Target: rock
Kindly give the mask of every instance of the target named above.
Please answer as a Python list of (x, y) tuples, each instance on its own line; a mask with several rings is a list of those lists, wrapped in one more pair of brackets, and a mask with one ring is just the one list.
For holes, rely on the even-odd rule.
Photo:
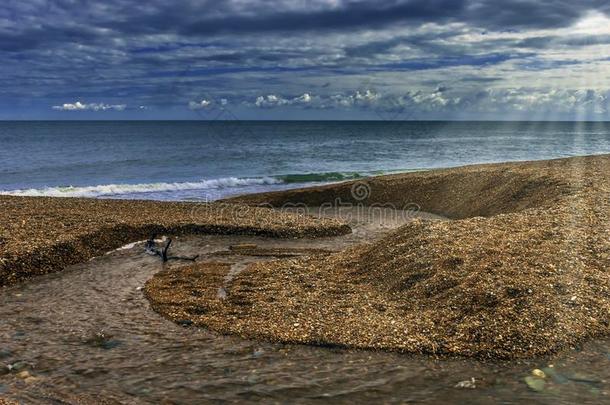
[(18, 361), (8, 366), (9, 371), (18, 373), (19, 372), (27, 369), (31, 369), (32, 365), (31, 364), (24, 361)]
[(532, 374), (535, 378), (536, 377), (544, 379), (546, 378), (546, 374), (542, 370), (538, 369), (534, 369), (532, 372)]
[(187, 327), (192, 325), (193, 323), (193, 321), (186, 319), (182, 319), (184, 320), (180, 320), (176, 321), (176, 323), (182, 326)]
[(25, 379), (32, 377), (30, 373), (26, 370), (25, 370), (16, 374), (18, 378)]
[(101, 332), (97, 332), (90, 337), (84, 340), (83, 343), (89, 345), (93, 347), (98, 347), (103, 349), (108, 350), (112, 349), (120, 345), (120, 341), (113, 339), (112, 335), (108, 334), (103, 331), (99, 331)]
[(467, 380), (459, 382), (455, 385), (455, 388), (466, 389), (475, 389), (476, 387), (476, 381), (474, 377), (473, 377), (469, 380)]
[(0, 350), (0, 359), (6, 358), (11, 356), (12, 354), (12, 352), (8, 350), (4, 349), (2, 350)]
[(538, 392), (542, 392), (545, 388), (546, 384), (545, 380), (538, 377), (531, 376), (527, 376), (524, 380), (528, 387), (534, 391)]

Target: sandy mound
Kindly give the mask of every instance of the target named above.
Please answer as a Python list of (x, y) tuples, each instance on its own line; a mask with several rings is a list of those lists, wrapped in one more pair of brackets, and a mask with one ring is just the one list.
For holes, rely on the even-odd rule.
[(71, 264), (82, 262), (128, 243), (148, 238), (152, 233), (177, 234), (205, 233), (210, 234), (246, 234), (279, 237), (315, 237), (341, 235), (351, 231), (347, 225), (337, 221), (275, 212), (267, 208), (247, 207), (243, 205), (214, 203), (209, 204), (116, 200), (102, 200), (71, 198), (37, 198), (0, 196), (0, 286), (13, 283), (31, 276), (60, 270)]
[[(173, 319), (185, 319), (221, 332), (275, 341), (494, 358), (512, 358), (542, 355), (565, 349), (591, 337), (610, 334), (610, 241), (609, 234), (610, 156), (602, 156), (541, 162), (477, 166), (371, 179), (368, 204), (419, 204), (423, 210), (465, 219), (443, 222), (413, 222), (371, 245), (360, 245), (330, 256), (283, 260), (253, 265), (234, 279), (223, 302), (211, 293), (217, 286), (219, 268), (203, 264), (169, 274), (160, 273), (146, 288), (155, 309)], [(351, 183), (306, 190), (278, 193), (241, 198), (240, 201), (319, 204), (341, 195), (348, 201)], [(174, 293), (172, 302), (159, 300), (162, 285), (167, 298)], [(170, 279), (183, 281), (168, 290)], [(196, 306), (202, 310), (195, 313), (187, 309)], [(186, 272), (199, 274), (195, 280)]]
[[(396, 209), (410, 208), (416, 203), (423, 211), (455, 219), (460, 219), (478, 216), (486, 216), (519, 211), (530, 208), (556, 205), (560, 199), (573, 193), (575, 185), (571, 184), (562, 174), (566, 171), (571, 172), (578, 171), (586, 159), (565, 159), (561, 160), (469, 166), (452, 169), (438, 170), (375, 177), (356, 182), (348, 182), (320, 187), (247, 195), (234, 198), (227, 201), (258, 205), (271, 205), (279, 208), (304, 205), (317, 207), (326, 204), (361, 204), (369, 206), (392, 207)], [(608, 162), (608, 157), (600, 158)]]

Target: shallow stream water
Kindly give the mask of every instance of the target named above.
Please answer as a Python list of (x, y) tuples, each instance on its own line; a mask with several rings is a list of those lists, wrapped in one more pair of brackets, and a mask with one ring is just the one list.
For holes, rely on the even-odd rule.
[[(26, 404), (75, 403), (169, 403), (184, 404), (247, 402), (307, 403), (331, 401), (335, 403), (369, 402), (376, 403), (471, 403), (475, 404), (508, 403), (610, 403), (610, 340), (596, 341), (553, 358), (518, 362), (484, 362), (468, 359), (445, 359), (380, 352), (346, 350), (266, 343), (218, 335), (207, 330), (176, 325), (153, 312), (141, 289), (146, 281), (165, 266), (158, 258), (145, 253), (142, 243), (128, 249), (118, 250), (58, 273), (39, 277), (25, 283), (0, 290), (0, 365), (16, 366), (11, 372), (0, 376), (0, 395)], [(173, 240), (172, 253), (178, 255), (201, 254), (200, 260), (225, 260), (239, 267), (248, 262), (273, 258), (225, 254), (233, 244), (250, 243), (262, 248), (284, 249), (317, 248), (336, 250), (351, 244), (374, 239), (405, 221), (382, 224), (354, 219), (354, 234), (342, 237), (313, 240), (283, 240), (236, 236), (192, 236)], [(539, 392), (528, 386), (523, 379), (537, 368), (543, 368), (552, 364), (556, 373)], [(458, 383), (474, 379), (474, 383), (458, 389)], [(187, 264), (176, 260), (168, 266), (179, 266)]]

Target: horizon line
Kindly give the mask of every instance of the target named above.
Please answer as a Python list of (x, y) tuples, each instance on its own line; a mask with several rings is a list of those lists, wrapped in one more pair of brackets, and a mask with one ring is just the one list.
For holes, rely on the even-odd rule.
[(502, 123), (610, 123), (610, 120), (534, 120), (512, 119), (501, 120), (497, 119), (429, 119), (393, 120), (371, 119), (244, 119), (222, 120), (188, 119), (0, 119), (0, 123), (19, 122), (191, 122), (214, 123), (265, 122), (356, 122), (379, 123), (399, 123), (422, 122), (460, 122), (483, 123), (487, 122)]

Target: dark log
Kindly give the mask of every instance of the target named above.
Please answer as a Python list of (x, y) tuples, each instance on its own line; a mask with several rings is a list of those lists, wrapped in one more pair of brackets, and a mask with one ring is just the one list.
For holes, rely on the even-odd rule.
[(198, 255), (191, 257), (172, 256), (168, 256), (168, 252), (173, 239), (169, 238), (165, 246), (162, 250), (157, 249), (155, 241), (156, 235), (157, 234), (153, 234), (150, 239), (146, 241), (145, 248), (147, 253), (161, 257), (162, 261), (166, 262), (170, 260), (179, 260), (194, 261), (200, 256)]
[(168, 260), (168, 258), (167, 253), (172, 242), (172, 240), (170, 237), (167, 242), (165, 247), (162, 252), (162, 258), (163, 262), (167, 262)]

